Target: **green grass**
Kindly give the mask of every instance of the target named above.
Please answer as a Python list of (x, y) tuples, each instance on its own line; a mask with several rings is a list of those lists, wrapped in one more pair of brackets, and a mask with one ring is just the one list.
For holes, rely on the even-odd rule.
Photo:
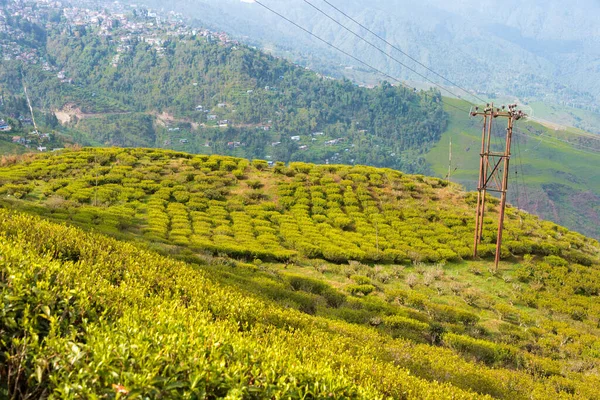
[[(600, 237), (599, 211), (600, 191), (600, 177), (594, 167), (600, 163), (600, 153), (587, 149), (581, 149), (559, 141), (564, 140), (576, 141), (579, 136), (570, 135), (569, 131), (553, 131), (533, 122), (517, 122), (512, 149), (511, 172), (509, 183), (509, 201), (514, 205), (573, 229), (596, 238)], [(447, 130), (438, 144), (426, 156), (436, 176), (445, 177), (448, 172), (449, 144), (451, 138), (453, 149), (453, 163), (451, 180), (465, 186), (469, 190), (475, 189), (478, 175), (482, 123), (480, 119), (472, 118), (449, 107), (446, 111), (450, 114), (450, 122)], [(465, 107), (465, 103), (454, 100), (448, 100)], [(498, 130), (498, 144), (501, 140), (502, 131)], [(515, 170), (520, 174), (518, 179)]]

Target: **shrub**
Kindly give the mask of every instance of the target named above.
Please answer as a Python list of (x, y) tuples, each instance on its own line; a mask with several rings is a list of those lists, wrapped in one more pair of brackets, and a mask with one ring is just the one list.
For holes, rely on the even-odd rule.
[(515, 349), (511, 347), (465, 336), (448, 333), (444, 337), (444, 343), (449, 347), (463, 354), (467, 354), (472, 356), (478, 361), (484, 362), (489, 365), (505, 365), (513, 367), (522, 367), (525, 361), (523, 356)]
[(252, 189), (259, 189), (263, 187), (264, 186), (262, 182), (258, 180), (249, 180), (245, 183)]
[(359, 275), (353, 275), (349, 278), (351, 279), (356, 283), (359, 285), (366, 285), (371, 284), (371, 279), (365, 276)]
[(350, 284), (352, 285), (348, 285), (344, 288), (351, 294), (354, 295), (361, 295), (365, 296), (369, 294), (375, 290), (375, 286), (368, 284), (360, 285), (354, 284)]
[(430, 325), (410, 318), (408, 318), (398, 315), (394, 315), (392, 316), (387, 316), (383, 318), (383, 325), (389, 330), (392, 337), (405, 337), (420, 340), (418, 339), (424, 340), (428, 335)]
[(414, 273), (411, 273), (406, 276), (405, 281), (406, 283), (411, 289), (418, 284), (419, 280), (419, 279), (418, 275)]

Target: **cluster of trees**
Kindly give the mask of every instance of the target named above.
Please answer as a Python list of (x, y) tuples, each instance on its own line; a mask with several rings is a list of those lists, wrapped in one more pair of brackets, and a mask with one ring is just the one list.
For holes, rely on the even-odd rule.
[[(180, 141), (164, 132), (155, 115), (166, 112), (174, 116), (187, 135), (187, 151), (206, 152), (205, 143), (211, 143), (211, 152), (263, 159), (268, 154), (274, 159), (286, 162), (292, 160), (319, 162), (329, 160), (351, 164), (366, 164), (389, 167), (415, 172), (427, 172), (427, 167), (421, 155), (438, 141), (448, 121), (442, 107), (440, 93), (433, 91), (418, 92), (385, 82), (373, 89), (361, 88), (346, 80), (334, 81), (244, 46), (223, 45), (200, 37), (170, 38), (161, 44), (161, 50), (133, 36), (129, 42), (120, 44), (89, 29), (77, 35), (59, 25), (52, 24), (41, 49), (51, 64), (57, 66), (73, 83), (60, 83), (55, 73), (43, 71), (40, 66), (24, 66), (12, 61), (0, 67), (0, 85), (5, 87), (23, 103), (21, 69), (30, 89), (34, 107), (45, 110), (57, 110), (69, 103), (87, 113), (112, 113), (108, 116), (74, 121), (71, 127), (83, 134), (82, 141), (88, 144), (128, 146), (176, 147)], [(118, 66), (111, 65), (119, 45), (120, 49)], [(216, 128), (216, 122), (227, 120), (228, 128)], [(342, 138), (336, 145), (325, 145), (327, 141)], [(242, 145), (233, 149), (227, 142), (238, 142)], [(216, 120), (207, 120), (207, 115), (217, 115)], [(301, 136), (301, 141), (291, 140), (291, 136)], [(127, 115), (114, 115), (122, 112), (135, 112)], [(319, 137), (312, 136), (314, 132), (324, 133)], [(279, 145), (269, 149), (274, 141)]]

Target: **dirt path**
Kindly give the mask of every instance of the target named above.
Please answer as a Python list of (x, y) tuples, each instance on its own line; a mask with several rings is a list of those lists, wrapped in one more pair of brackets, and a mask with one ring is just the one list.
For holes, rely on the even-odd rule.
[(67, 103), (62, 109), (53, 111), (60, 123), (64, 125), (72, 122), (75, 116), (79, 120), (87, 118), (91, 118), (103, 116), (122, 115), (131, 114), (131, 112), (123, 112), (101, 113), (84, 113), (76, 104), (72, 103)]

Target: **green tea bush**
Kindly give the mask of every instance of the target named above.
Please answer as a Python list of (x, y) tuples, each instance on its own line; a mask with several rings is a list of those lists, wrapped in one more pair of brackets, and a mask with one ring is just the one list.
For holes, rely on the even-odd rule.
[(356, 284), (346, 285), (345, 289), (347, 292), (353, 295), (361, 295), (365, 296), (371, 293), (375, 290), (375, 286), (368, 284), (364, 284), (360, 285)]

